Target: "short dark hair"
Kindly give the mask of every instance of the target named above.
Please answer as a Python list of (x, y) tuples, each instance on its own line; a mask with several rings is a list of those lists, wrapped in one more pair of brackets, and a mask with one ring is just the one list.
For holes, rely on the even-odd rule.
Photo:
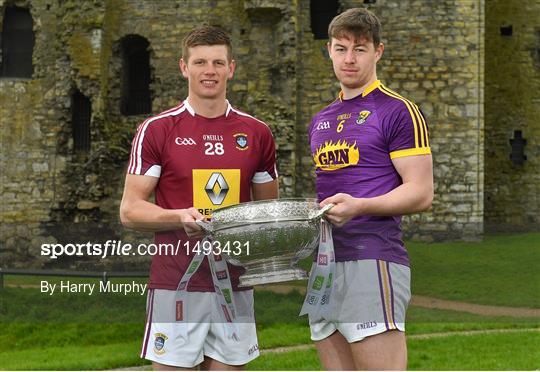
[(349, 34), (354, 36), (355, 40), (361, 39), (365, 39), (368, 41), (372, 41), (376, 48), (380, 44), (381, 36), (381, 25), (379, 19), (369, 10), (362, 8), (352, 8), (334, 17), (329, 26), (328, 31), (329, 38), (341, 38), (345, 37)]
[(182, 42), (182, 58), (187, 61), (189, 58), (189, 48), (203, 45), (207, 46), (218, 45), (225, 45), (227, 48), (227, 57), (230, 62), (232, 59), (232, 45), (230, 37), (226, 31), (219, 27), (215, 26), (202, 26), (191, 31), (185, 36)]

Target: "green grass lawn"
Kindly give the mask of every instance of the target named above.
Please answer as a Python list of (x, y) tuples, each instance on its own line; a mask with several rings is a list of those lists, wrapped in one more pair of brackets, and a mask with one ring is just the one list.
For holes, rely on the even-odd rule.
[[(145, 296), (108, 294), (81, 295), (67, 294), (46, 295), (35, 288), (41, 280), (58, 283), (61, 279), (87, 283), (98, 283), (99, 279), (4, 276), (5, 284), (27, 286), (23, 288), (6, 287), (0, 294), (0, 369), (106, 369), (146, 364), (138, 358), (144, 327)], [(510, 306), (539, 307), (539, 290), (540, 276), (537, 272), (540, 234), (489, 237), (481, 243), (409, 244), (413, 266), (413, 293), (469, 302)], [(538, 369), (538, 334), (505, 334), (444, 337), (445, 339), (409, 340), (409, 367), (417, 369)], [(255, 293), (256, 314), (260, 348), (265, 349), (311, 343), (306, 317), (297, 317), (304, 297), (297, 290), (285, 295), (262, 290)], [(539, 327), (539, 319), (527, 319), (507, 317), (488, 317), (458, 312), (410, 307), (407, 319), (407, 334), (412, 336), (426, 333), (492, 329), (521, 329)], [(260, 357), (249, 369), (320, 369), (314, 350)], [(146, 279), (113, 279), (114, 283), (134, 280), (142, 284)]]
[(407, 243), (412, 267), (412, 294), (420, 294), (445, 299), (470, 302), (480, 304), (506, 306), (540, 308), (540, 302), (540, 233), (528, 233), (530, 234), (486, 236), (483, 242), (463, 242), (428, 244)]
[(127, 338), (120, 342), (108, 342), (108, 340), (102, 340), (101, 344), (82, 346), (78, 343), (64, 346), (54, 346), (43, 348), (34, 348), (27, 345), (23, 345), (18, 349), (0, 353), (0, 369), (7, 370), (99, 370), (141, 365), (150, 363), (139, 359), (141, 343), (131, 338)]
[[(93, 306), (87, 306), (88, 314), (80, 314), (83, 303), (89, 305), (87, 299), (79, 298), (79, 302), (73, 301), (73, 306), (52, 307), (45, 317), (46, 321), (37, 321), (22, 323), (23, 315), (19, 315), (16, 321), (2, 323), (0, 335), (0, 369), (106, 369), (141, 365), (147, 363), (138, 357), (144, 328), (143, 312), (144, 304), (136, 297), (128, 302), (132, 306), (127, 306), (121, 301), (109, 301), (107, 309), (100, 307), (103, 303), (97, 299)], [(256, 308), (258, 324), (259, 347), (263, 349), (307, 344), (311, 344), (306, 317), (298, 318), (299, 304), (304, 297), (295, 291), (286, 295), (263, 291), (256, 293)], [(458, 312), (426, 309), (411, 307), (408, 313), (407, 334), (411, 336), (421, 334), (454, 331), (496, 329), (520, 329), (538, 327), (538, 319), (525, 319), (486, 317)], [(15, 305), (3, 308), (9, 312), (25, 314), (18, 305), (35, 301), (35, 290), (8, 288), (9, 295)], [(77, 319), (87, 319), (99, 315), (99, 310), (108, 312), (107, 317), (110, 321), (72, 323)], [(282, 357), (280, 353), (267, 368), (287, 369), (294, 360), (281, 364)], [(302, 366), (305, 358), (309, 358), (309, 352), (297, 352)], [(33, 319), (37, 312), (33, 311), (28, 314), (27, 321)], [(62, 316), (70, 322), (62, 320), (52, 321), (56, 316)], [(411, 351), (411, 361), (415, 360), (416, 351)], [(139, 319), (138, 322), (127, 322), (126, 319)], [(256, 363), (252, 369), (258, 368)], [(5, 311), (2, 315), (6, 319)]]
[[(522, 332), (510, 333), (439, 337), (430, 339), (418, 339), (408, 340), (408, 369), (415, 370), (538, 370), (540, 366), (540, 333), (523, 331)], [(270, 353), (263, 355), (248, 365), (247, 370), (322, 370), (315, 348), (313, 347), (305, 351), (296, 351), (281, 353)]]
[[(94, 325), (68, 324), (61, 325), (61, 329), (55, 331), (47, 325), (38, 326), (32, 325), (19, 325), (16, 332), (10, 325), (7, 330), (15, 336), (10, 337), (0, 336), (0, 370), (61, 369), (76, 370), (105, 369), (143, 365), (149, 363), (139, 358), (143, 330), (140, 325), (112, 324), (99, 330)], [(454, 369), (464, 370), (471, 369), (538, 369), (540, 334), (517, 329), (513, 333), (465, 335), (454, 335), (429, 339), (409, 339), (409, 366), (413, 369), (443, 370)], [(289, 353), (277, 353), (265, 354), (249, 365), (248, 369), (256, 370), (285, 369), (320, 369), (316, 353), (307, 351), (296, 351)], [(262, 329), (258, 333), (261, 349), (306, 344), (311, 344), (307, 327), (285, 324)], [(430, 330), (427, 326), (420, 331), (407, 333), (409, 335), (430, 333), (441, 329)], [(458, 324), (448, 324), (446, 330), (465, 330)], [(478, 329), (489, 329), (488, 323), (481, 323), (471, 328)], [(511, 324), (506, 324), (506, 328), (516, 328)], [(517, 327), (526, 327), (524, 323)]]

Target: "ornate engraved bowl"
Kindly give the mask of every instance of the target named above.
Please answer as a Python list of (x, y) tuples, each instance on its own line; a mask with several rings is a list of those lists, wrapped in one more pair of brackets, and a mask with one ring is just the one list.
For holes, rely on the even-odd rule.
[(318, 246), (320, 226), (320, 217), (331, 205), (321, 209), (316, 199), (291, 198), (259, 201), (244, 203), (213, 210), (212, 222), (197, 222), (208, 232), (221, 248), (230, 246), (230, 253), (223, 255), (231, 264), (243, 266), (247, 272), (240, 277), (240, 286), (249, 286), (309, 278), (304, 270), (297, 267), (298, 261), (309, 256)]

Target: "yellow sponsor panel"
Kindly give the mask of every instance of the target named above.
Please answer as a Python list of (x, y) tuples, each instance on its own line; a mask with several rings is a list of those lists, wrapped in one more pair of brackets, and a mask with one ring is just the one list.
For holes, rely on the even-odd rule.
[(193, 194), (194, 207), (207, 217), (211, 217), (213, 209), (219, 208), (240, 203), (240, 184), (241, 174), (240, 169), (193, 169), (192, 173), (193, 179)]
[(313, 157), (316, 167), (321, 169), (324, 171), (332, 171), (344, 168), (358, 164), (359, 160), (359, 150), (356, 143), (350, 144), (344, 140), (340, 140), (335, 143), (332, 141), (327, 141), (319, 147)]

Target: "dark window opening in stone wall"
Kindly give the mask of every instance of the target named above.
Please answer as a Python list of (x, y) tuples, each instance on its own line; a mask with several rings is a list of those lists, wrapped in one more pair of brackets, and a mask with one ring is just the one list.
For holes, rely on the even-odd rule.
[(328, 27), (333, 18), (338, 14), (339, 6), (339, 1), (325, 0), (311, 0), (310, 5), (311, 29), (315, 39), (328, 39)]
[(31, 78), (33, 73), (32, 55), (35, 42), (35, 36), (33, 30), (33, 21), (28, 9), (16, 7), (7, 7), (5, 10), (1, 38), (2, 59), (1, 66), (1, 76), (6, 77), (10, 77)]
[(150, 66), (149, 43), (145, 38), (135, 35), (130, 35), (123, 38), (121, 43), (122, 53), (122, 86), (121, 113), (124, 115), (132, 115), (147, 114), (151, 112), (150, 77), (151, 77)]
[(510, 140), (511, 148), (510, 159), (514, 165), (518, 166), (522, 166), (527, 158), (524, 152), (525, 150), (525, 145), (527, 144), (527, 140), (523, 138), (521, 130), (514, 130), (514, 138)]
[(513, 26), (511, 25), (504, 25), (500, 27), (500, 35), (503, 36), (512, 36), (513, 32)]
[(84, 95), (79, 91), (76, 91), (72, 96), (72, 124), (73, 146), (75, 152), (87, 152), (90, 150), (91, 140), (91, 102), (89, 98)]
[(535, 32), (535, 38), (533, 47), (531, 51), (532, 59), (533, 59), (533, 63), (536, 68), (540, 68), (540, 29), (536, 29)]

